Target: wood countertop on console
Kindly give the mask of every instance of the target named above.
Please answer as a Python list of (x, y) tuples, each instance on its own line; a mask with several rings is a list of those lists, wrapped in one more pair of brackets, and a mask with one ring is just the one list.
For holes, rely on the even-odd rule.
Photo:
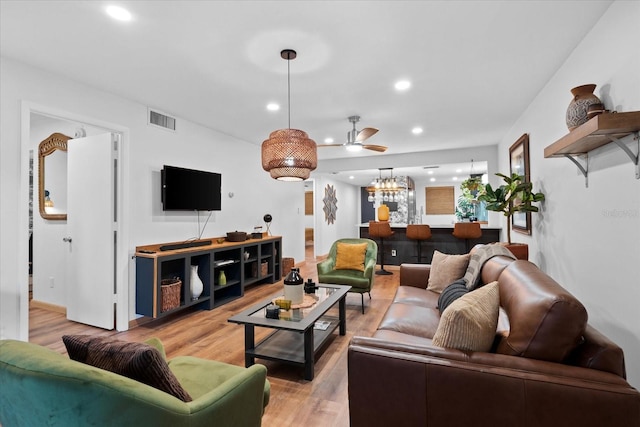
[[(137, 246), (135, 254), (136, 256), (152, 258), (159, 256), (165, 256), (179, 253), (205, 251), (209, 250), (231, 248), (244, 245), (255, 244), (280, 239), (282, 236), (264, 236), (261, 238), (248, 238), (247, 240), (239, 242), (228, 242), (225, 237), (220, 236), (196, 240), (179, 241), (175, 242), (169, 242), (147, 245)], [(162, 246), (186, 243), (207, 241), (209, 240), (213, 243), (201, 246), (196, 246), (184, 248), (167, 250), (161, 250)], [(217, 242), (222, 239), (222, 243)]]

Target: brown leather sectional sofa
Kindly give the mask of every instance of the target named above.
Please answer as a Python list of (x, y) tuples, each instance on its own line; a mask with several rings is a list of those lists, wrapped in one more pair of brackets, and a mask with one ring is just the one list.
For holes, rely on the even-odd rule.
[(530, 427), (607, 426), (640, 427), (640, 393), (625, 381), (625, 368), (623, 350), (588, 324), (586, 311), (582, 304), (556, 282), (530, 262), (497, 256), (484, 263), (481, 273), (483, 285), (498, 280), (501, 306), (496, 338), (491, 352), (467, 352), (434, 346), (431, 342), (440, 318), (437, 303), (439, 294), (426, 290), (430, 266), (425, 264), (405, 264), (400, 267), (400, 284), (393, 301), (373, 337), (353, 337), (348, 350), (348, 388), (351, 426), (487, 426)]

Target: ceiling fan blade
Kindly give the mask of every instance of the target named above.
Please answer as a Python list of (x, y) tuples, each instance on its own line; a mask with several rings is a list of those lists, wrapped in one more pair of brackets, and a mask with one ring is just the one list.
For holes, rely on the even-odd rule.
[(363, 128), (358, 134), (356, 138), (356, 141), (360, 142), (365, 140), (374, 135), (378, 132), (378, 129), (372, 128)]
[(319, 148), (324, 147), (342, 147), (346, 145), (347, 144), (317, 144), (318, 149)]
[(388, 147), (380, 145), (376, 145), (366, 144), (368, 145), (363, 145), (363, 148), (379, 152), (384, 152), (386, 151)]

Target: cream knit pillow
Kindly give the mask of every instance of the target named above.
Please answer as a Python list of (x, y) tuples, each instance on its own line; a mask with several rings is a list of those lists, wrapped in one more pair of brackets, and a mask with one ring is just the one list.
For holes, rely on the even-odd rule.
[(498, 282), (496, 281), (468, 293), (451, 303), (444, 311), (432, 340), (433, 345), (467, 351), (475, 351), (486, 352), (490, 350), (496, 333), (499, 309), (499, 293)]
[(462, 278), (465, 274), (470, 258), (470, 254), (460, 255), (451, 255), (442, 253), (436, 250), (433, 255), (427, 287), (427, 289), (438, 293), (441, 293), (445, 288), (456, 280)]

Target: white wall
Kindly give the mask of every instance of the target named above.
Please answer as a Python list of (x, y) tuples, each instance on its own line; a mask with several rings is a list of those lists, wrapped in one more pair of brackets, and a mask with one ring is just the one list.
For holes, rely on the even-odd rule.
[[(223, 199), (221, 212), (213, 213), (203, 237), (224, 235), (228, 231), (238, 230), (251, 231), (255, 225), (263, 225), (262, 216), (269, 212), (274, 218), (271, 228), (273, 235), (283, 235), (283, 253), (304, 260), (304, 203), (302, 183), (284, 183), (273, 180), (260, 168), (260, 147), (178, 118), (177, 132), (169, 132), (146, 124), (147, 106), (115, 96), (3, 57), (0, 64), (1, 126), (0, 186), (2, 197), (0, 212), (0, 338), (28, 339), (28, 307), (27, 300), (28, 278), (28, 175), (29, 127), (21, 128), (23, 101), (103, 122), (116, 124), (125, 130), (124, 153), (128, 179), (125, 196), (125, 217), (129, 234), (128, 248), (132, 253), (136, 245), (183, 240), (198, 235), (197, 218), (194, 213), (166, 213), (161, 210), (159, 172), (163, 164), (167, 164), (214, 171), (222, 174)], [(129, 298), (131, 317), (136, 299)], [(54, 303), (65, 300), (57, 296), (49, 296)], [(130, 296), (134, 295), (134, 282), (129, 282)], [(233, 198), (228, 197), (229, 192), (235, 193)]]
[[(314, 212), (316, 220), (316, 225), (314, 237), (315, 241), (315, 250), (317, 255), (326, 255), (330, 249), (335, 240), (342, 238), (359, 238), (359, 219), (360, 191), (359, 187), (335, 180), (328, 176), (318, 176), (315, 178), (314, 203)], [(325, 219), (324, 206), (325, 189), (328, 185), (333, 186), (336, 192), (337, 204), (336, 218), (333, 224), (328, 224)]]
[[(571, 97), (570, 88), (589, 83), (597, 84), (596, 94), (603, 100), (607, 109), (623, 112), (640, 110), (640, 2), (616, 1), (588, 35), (578, 46), (505, 137), (499, 147), (500, 170), (508, 170), (508, 148), (523, 133), (530, 133), (531, 178), (535, 187), (547, 195), (540, 214), (533, 214), (533, 233), (531, 237), (512, 232), (512, 240), (530, 244), (530, 259), (583, 302), (589, 312), (589, 323), (622, 346), (625, 355), (628, 379), (634, 387), (640, 388), (640, 292), (638, 268), (640, 264), (640, 180), (634, 178), (634, 167), (625, 153), (613, 143), (589, 153), (589, 187), (585, 189), (585, 179), (568, 159), (558, 158), (544, 159), (543, 149), (567, 133), (564, 116)], [(627, 140), (627, 144), (637, 153), (637, 143)]]

